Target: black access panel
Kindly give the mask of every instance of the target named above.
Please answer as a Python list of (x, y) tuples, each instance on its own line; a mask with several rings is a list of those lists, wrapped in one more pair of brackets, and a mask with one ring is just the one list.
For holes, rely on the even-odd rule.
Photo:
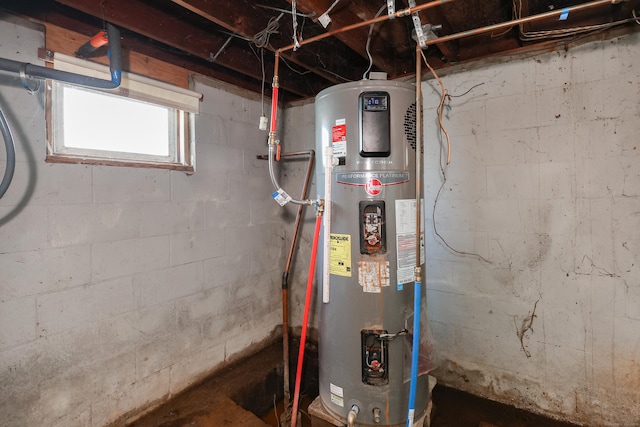
[(388, 157), (390, 154), (390, 97), (388, 92), (362, 92), (359, 97), (360, 156), (364, 157)]

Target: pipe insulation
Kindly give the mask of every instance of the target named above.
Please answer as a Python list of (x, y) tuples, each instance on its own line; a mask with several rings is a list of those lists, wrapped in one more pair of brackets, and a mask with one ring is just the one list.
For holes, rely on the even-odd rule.
[[(99, 89), (114, 89), (120, 86), (122, 71), (120, 33), (118, 29), (111, 24), (107, 24), (107, 32), (109, 44), (108, 54), (110, 62), (110, 69), (111, 81), (85, 76), (12, 60), (0, 57), (0, 71), (5, 71), (19, 75), (23, 80), (23, 85), (26, 78), (51, 79), (73, 84)], [(6, 166), (2, 181), (0, 183), (0, 199), (5, 194), (12, 180), (15, 169), (15, 144), (4, 114), (0, 108), (0, 131), (5, 142), (5, 147), (7, 155)]]
[(27, 63), (23, 63), (5, 58), (0, 58), (0, 70), (14, 73), (31, 78), (44, 79), (51, 79), (68, 83), (78, 85), (99, 89), (115, 89), (119, 87), (121, 82), (122, 68), (120, 34), (119, 30), (111, 24), (107, 24), (107, 30), (109, 42), (109, 49), (108, 54), (110, 61), (110, 70), (111, 80), (106, 80), (53, 69)]

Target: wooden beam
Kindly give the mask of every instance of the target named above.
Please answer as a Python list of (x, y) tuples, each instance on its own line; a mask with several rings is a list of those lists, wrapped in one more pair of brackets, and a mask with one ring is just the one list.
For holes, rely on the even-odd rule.
[[(227, 40), (228, 36), (221, 32), (206, 31), (188, 21), (150, 6), (146, 2), (135, 0), (102, 0), (98, 2), (91, 0), (56, 0), (60, 3), (93, 16), (152, 39), (202, 59), (211, 60), (224, 45)], [(262, 79), (260, 61), (250, 50), (243, 47), (236, 41), (226, 45), (223, 52), (216, 59), (216, 64), (259, 81)], [(308, 96), (312, 94), (304, 77), (291, 73), (282, 85), (282, 89), (303, 96)], [(270, 58), (265, 59), (265, 70), (268, 78), (272, 67), (268, 62)]]
[[(238, 0), (231, 6), (227, 3), (208, 0), (171, 0), (171, 1), (208, 20), (225, 28), (229, 31), (249, 40), (253, 40), (257, 34), (264, 31), (269, 24), (271, 18), (279, 16), (277, 12), (271, 13), (267, 10), (256, 6), (252, 3), (245, 0)], [(338, 79), (329, 72), (325, 72), (318, 65), (316, 60), (310, 63), (301, 56), (294, 53), (284, 53), (282, 58), (332, 83), (339, 83)], [(286, 39), (284, 34), (289, 35), (288, 27), (283, 28), (286, 22), (287, 26), (291, 22), (290, 14), (286, 14), (278, 21), (280, 28), (270, 36), (270, 43), (263, 48), (273, 52), (279, 47), (291, 43), (291, 39)], [(335, 50), (329, 50), (325, 44), (318, 44), (314, 50), (316, 55), (327, 58), (336, 54)], [(353, 70), (353, 64), (348, 64), (348, 58), (341, 57), (340, 69)], [(350, 75), (346, 78), (356, 78), (355, 75)]]
[[(344, 9), (335, 8), (329, 15), (332, 20), (326, 30), (335, 30), (374, 17), (380, 5), (361, 5), (350, 1)], [(380, 37), (373, 37), (370, 44), (370, 50), (375, 66), (391, 75), (396, 75), (398, 68), (405, 68), (397, 63), (403, 59), (398, 57), (395, 47), (392, 43), (388, 43)], [(369, 27), (362, 27), (343, 33), (336, 34), (336, 38), (368, 61), (368, 56), (366, 49)], [(297, 0), (297, 7), (303, 13), (313, 13), (317, 16), (324, 14), (333, 1), (329, 0)], [(287, 0), (290, 4), (292, 0)]]

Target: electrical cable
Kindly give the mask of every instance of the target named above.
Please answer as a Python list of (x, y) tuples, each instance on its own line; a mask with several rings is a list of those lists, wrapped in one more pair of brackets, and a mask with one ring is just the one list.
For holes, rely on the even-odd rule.
[(266, 27), (262, 30), (254, 35), (252, 42), (259, 48), (263, 48), (269, 45), (270, 39), (270, 35), (279, 33), (279, 20), (284, 16), (284, 12), (282, 12), (276, 17), (271, 17)]
[(341, 1), (339, 0), (335, 0), (324, 13), (323, 13), (319, 16), (327, 15), (331, 12), (336, 5)]
[(292, 0), (291, 3), (292, 16), (293, 36), (293, 43), (294, 45), (293, 50), (296, 51), (300, 46), (298, 39), (297, 33), (297, 28), (298, 24), (297, 21), (296, 0)]
[(290, 65), (285, 58), (281, 57), (280, 59), (289, 69), (295, 73), (300, 75), (303, 76), (310, 73), (312, 72), (309, 70), (305, 71), (301, 71), (297, 70)]
[[(432, 221), (434, 233), (448, 249), (457, 254), (465, 256), (470, 256), (475, 257), (488, 264), (494, 264), (479, 254), (475, 253), (457, 250), (450, 245), (439, 232), (437, 229), (436, 220), (436, 209), (437, 205), (441, 192), (445, 185), (447, 181), (446, 174), (444, 169), (442, 165), (440, 165), (440, 168), (443, 179), (443, 181), (437, 192), (433, 207), (432, 214)], [(442, 147), (439, 148), (442, 150)]]
[(15, 169), (16, 158), (15, 153), (15, 143), (4, 113), (0, 107), (0, 131), (2, 134), (4, 141), (6, 153), (6, 166), (2, 181), (0, 183), (0, 198), (2, 198), (8, 189), (12, 181)]
[(444, 134), (446, 138), (447, 144), (447, 155), (446, 162), (447, 166), (450, 163), (451, 149), (450, 137), (446, 129), (443, 124), (442, 117), (442, 111), (447, 94), (446, 88), (441, 80), (438, 75), (428, 62), (425, 55), (423, 50), (421, 50), (421, 53), (423, 60), (437, 81), (440, 85), (441, 89), (441, 99), (437, 111), (438, 120), (440, 129)]
[(217, 53), (210, 58), (210, 62), (215, 62), (220, 54), (221, 54), (235, 36), (235, 34), (230, 34), (229, 36), (223, 44), (219, 49)]
[[(363, 73), (362, 79), (365, 80), (367, 75), (371, 69), (373, 65), (373, 60), (372, 56), (370, 52), (370, 44), (373, 30), (375, 23), (371, 23), (369, 27), (368, 37), (366, 44), (366, 52), (369, 59), (369, 65), (367, 69)], [(379, 17), (383, 11), (387, 8), (386, 2), (378, 11), (374, 17), (374, 19)]]
[[(265, 5), (257, 4), (256, 6), (264, 9), (268, 9), (286, 13), (291, 14), (292, 14), (292, 10), (290, 9), (288, 10), (280, 8)], [(297, 16), (304, 17), (312, 17), (316, 15), (314, 12), (308, 14), (304, 14), (299, 12), (296, 12)]]
[(463, 93), (459, 95), (455, 95), (447, 94), (447, 97), (450, 98), (462, 97), (466, 95), (471, 92), (471, 91), (477, 87), (482, 85), (486, 83), (484, 81), (473, 86), (469, 89)]
[[(632, 9), (632, 15), (633, 17), (613, 22), (576, 27), (551, 30), (533, 31), (524, 31), (524, 25), (519, 25), (519, 36), (522, 41), (528, 41), (567, 37), (594, 31), (603, 30), (632, 21), (640, 24), (635, 13), (635, 10)], [(522, 19), (522, 0), (513, 0), (513, 15), (518, 19)]]
[[(434, 233), (448, 249), (457, 254), (467, 256), (473, 256), (488, 264), (494, 264), (479, 254), (475, 253), (457, 250), (450, 245), (438, 231), (435, 218), (437, 205), (441, 193), (447, 181), (445, 170), (442, 164), (442, 145), (440, 145), (440, 153), (439, 160), (440, 170), (443, 178), (443, 182), (439, 188), (435, 198), (432, 213), (432, 222)], [(443, 83), (435, 71), (427, 61), (423, 51), (421, 53), (423, 60), (440, 85), (441, 89), (441, 97), (437, 111), (439, 125), (441, 134), (445, 135), (447, 143), (447, 150), (446, 165), (450, 164), (450, 156), (451, 148), (450, 139), (447, 131), (443, 124), (442, 115), (442, 111), (446, 98), (451, 96), (447, 92)], [(461, 95), (455, 95), (458, 97), (468, 94), (471, 90), (485, 83), (483, 82), (472, 87)]]
[(262, 75), (261, 88), (261, 104), (262, 112), (261, 116), (265, 116), (264, 91), (264, 89), (266, 77), (264, 63), (264, 51), (262, 48), (260, 52), (261, 54), (260, 60), (261, 66)]

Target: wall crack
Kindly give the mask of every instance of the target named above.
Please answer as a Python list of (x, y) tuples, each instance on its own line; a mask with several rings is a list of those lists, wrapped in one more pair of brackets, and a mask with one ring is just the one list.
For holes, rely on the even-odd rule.
[(541, 296), (535, 302), (532, 310), (522, 321), (520, 326), (518, 328), (517, 321), (514, 315), (514, 323), (516, 327), (516, 332), (520, 342), (522, 350), (528, 359), (532, 356), (530, 352), (525, 344), (525, 336), (529, 331), (533, 334), (533, 322), (536, 317), (536, 313), (537, 305), (541, 299)]

